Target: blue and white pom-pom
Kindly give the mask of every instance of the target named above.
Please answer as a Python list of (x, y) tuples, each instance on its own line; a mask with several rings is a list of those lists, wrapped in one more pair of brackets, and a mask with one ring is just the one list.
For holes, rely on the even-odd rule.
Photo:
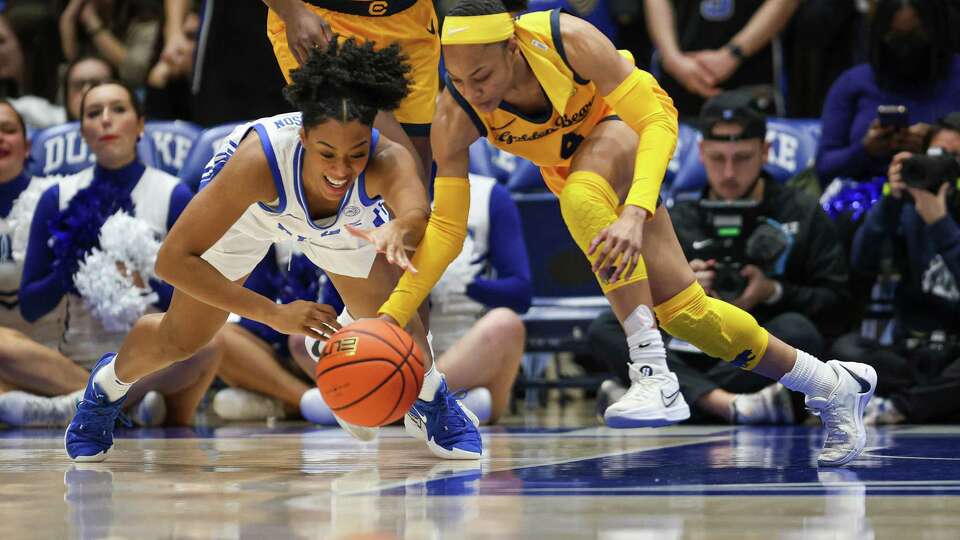
[[(153, 229), (145, 222), (120, 211), (107, 219), (100, 231), (100, 248), (94, 248), (81, 262), (74, 276), (74, 284), (82, 297), (87, 308), (101, 323), (107, 331), (116, 332), (129, 330), (134, 322), (159, 298), (152, 290), (137, 287), (130, 276), (137, 272), (145, 282), (155, 277), (153, 270), (160, 244)], [(118, 267), (120, 263), (126, 270), (126, 275), (122, 274)]]

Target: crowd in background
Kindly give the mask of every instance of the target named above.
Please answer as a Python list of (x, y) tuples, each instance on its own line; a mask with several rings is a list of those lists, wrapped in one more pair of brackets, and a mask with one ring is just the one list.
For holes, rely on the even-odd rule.
[[(669, 211), (691, 267), (705, 289), (747, 310), (784, 340), (817, 356), (872, 363), (881, 381), (868, 421), (883, 423), (953, 421), (960, 417), (960, 227), (960, 194), (944, 160), (960, 150), (960, 4), (941, 0), (533, 0), (530, 9), (563, 8), (592, 22), (659, 79), (678, 107), (681, 122), (709, 136), (719, 113), (743, 130), (737, 143), (690, 139), (706, 179), (689, 199), (670, 197)], [(126, 107), (120, 136), (130, 138), (125, 151), (138, 156), (144, 122), (175, 118), (206, 128), (289, 111), (280, 91), (285, 84), (266, 35), (267, 7), (259, 1), (90, 0), (0, 0), (0, 154), (0, 422), (19, 423), (28, 412), (3, 410), (4, 397), (16, 391), (52, 399), (33, 417), (63, 421), (86, 381), (92, 350), (102, 350), (118, 333), (99, 316), (111, 309), (86, 298), (74, 278), (84, 251), (96, 246), (96, 233), (118, 209), (151, 223), (156, 241), (162, 238), (194, 193), (176, 178), (136, 159), (119, 170), (110, 163), (126, 161), (97, 150), (99, 120), (82, 115), (118, 100)], [(478, 176), (471, 217), (471, 256), (454, 263), (434, 296), (440, 350), (465, 363), (475, 348), (500, 338), (491, 354), (511, 377), (489, 382), (487, 421), (502, 414), (523, 351), (524, 329), (518, 316), (531, 305), (530, 268), (522, 240), (520, 215), (505, 186)], [(142, 382), (131, 400), (133, 419), (142, 424), (186, 423), (215, 374), (226, 384), (264, 397), (223, 393), (213, 407), (225, 419), (304, 414), (303, 402), (312, 385), (295, 366), (306, 357), (303, 343), (239, 320), (195, 359)], [(699, 419), (749, 423), (801, 422), (799, 401), (782, 387), (718, 362), (674, 339), (667, 357)], [(756, 203), (746, 219), (788, 246), (767, 259), (743, 252), (743, 260), (724, 260), (697, 247), (716, 239), (711, 220), (718, 210), (701, 200), (750, 200)], [(31, 177), (30, 140), (37, 132), (75, 121), (92, 155), (91, 166), (61, 182)], [(765, 117), (819, 119), (815, 154), (789, 179), (774, 178), (764, 169), (772, 152)], [(611, 312), (591, 325), (590, 340), (611, 377), (598, 391), (600, 408), (618, 398), (629, 384), (623, 332)], [(281, 301), (317, 294), (322, 277), (283, 253), (275, 253), (250, 286)], [(149, 310), (163, 310), (170, 293), (144, 269), (118, 268), (117, 274), (152, 294)], [(884, 301), (890, 310), (882, 330), (863, 324)], [(116, 193), (84, 189), (109, 176), (124, 186)], [(475, 324), (475, 329), (458, 357), (456, 337)], [(52, 239), (70, 238), (75, 253), (56, 247)], [(926, 188), (916, 182), (918, 162), (930, 181)]]

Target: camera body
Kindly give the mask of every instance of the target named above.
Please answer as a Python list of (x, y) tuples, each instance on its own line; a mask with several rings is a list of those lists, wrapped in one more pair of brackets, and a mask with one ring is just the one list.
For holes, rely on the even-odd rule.
[(925, 190), (935, 194), (945, 182), (956, 182), (960, 175), (960, 163), (955, 155), (947, 153), (937, 155), (915, 155), (902, 162), (901, 176), (905, 184), (910, 187)]
[(721, 201), (701, 199), (699, 205), (708, 229), (708, 238), (694, 243), (693, 248), (699, 259), (715, 259), (714, 270), (716, 274), (713, 287), (719, 298), (728, 301), (738, 298), (747, 286), (747, 280), (739, 274), (745, 265), (750, 264), (758, 266), (768, 275), (775, 271), (775, 267), (792, 243), (792, 239), (777, 222), (759, 215), (759, 202), (752, 200)]

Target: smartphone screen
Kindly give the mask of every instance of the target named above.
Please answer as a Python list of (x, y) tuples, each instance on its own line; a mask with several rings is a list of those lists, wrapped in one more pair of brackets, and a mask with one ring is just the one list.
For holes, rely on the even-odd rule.
[(909, 119), (907, 107), (903, 105), (882, 105), (878, 107), (877, 116), (879, 122), (882, 127), (886, 127), (905, 128), (909, 127)]

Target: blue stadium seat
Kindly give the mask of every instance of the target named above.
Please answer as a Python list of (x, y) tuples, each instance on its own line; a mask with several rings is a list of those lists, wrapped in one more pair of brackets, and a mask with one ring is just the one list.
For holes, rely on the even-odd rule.
[(511, 154), (495, 147), (486, 139), (479, 139), (470, 146), (470, 173), (493, 177), (500, 183), (505, 185), (511, 192), (541, 192), (546, 190), (538, 167), (529, 161)]
[[(816, 154), (820, 131), (819, 121), (815, 119), (801, 119), (769, 118), (767, 123), (768, 127), (766, 139), (771, 145), (765, 170), (777, 181), (783, 183), (812, 164)], [(690, 149), (679, 157), (680, 163), (673, 182), (665, 192), (667, 196), (673, 198), (700, 191), (706, 184), (706, 172), (700, 160), (697, 144), (690, 144)]]
[[(78, 122), (71, 122), (37, 131), (31, 142), (31, 151), (27, 167), (30, 174), (35, 176), (64, 175), (73, 174), (93, 165), (95, 158), (81, 137)], [(137, 146), (139, 158), (148, 166), (156, 166), (154, 145), (150, 137), (141, 137)]]
[(174, 121), (151, 121), (145, 123), (145, 133), (153, 142), (156, 153), (155, 159), (157, 168), (173, 175), (178, 175), (195, 141), (201, 133), (201, 128), (193, 123), (178, 120)]
[(677, 146), (667, 168), (661, 189), (662, 192), (666, 193), (672, 185), (678, 172), (683, 164), (691, 153), (696, 157), (700, 136), (699, 132), (696, 128), (680, 122), (679, 126)]
[(209, 128), (202, 131), (195, 141), (179, 172), (180, 179), (196, 193), (198, 189), (204, 168), (213, 156), (220, 144), (239, 123), (228, 123)]

